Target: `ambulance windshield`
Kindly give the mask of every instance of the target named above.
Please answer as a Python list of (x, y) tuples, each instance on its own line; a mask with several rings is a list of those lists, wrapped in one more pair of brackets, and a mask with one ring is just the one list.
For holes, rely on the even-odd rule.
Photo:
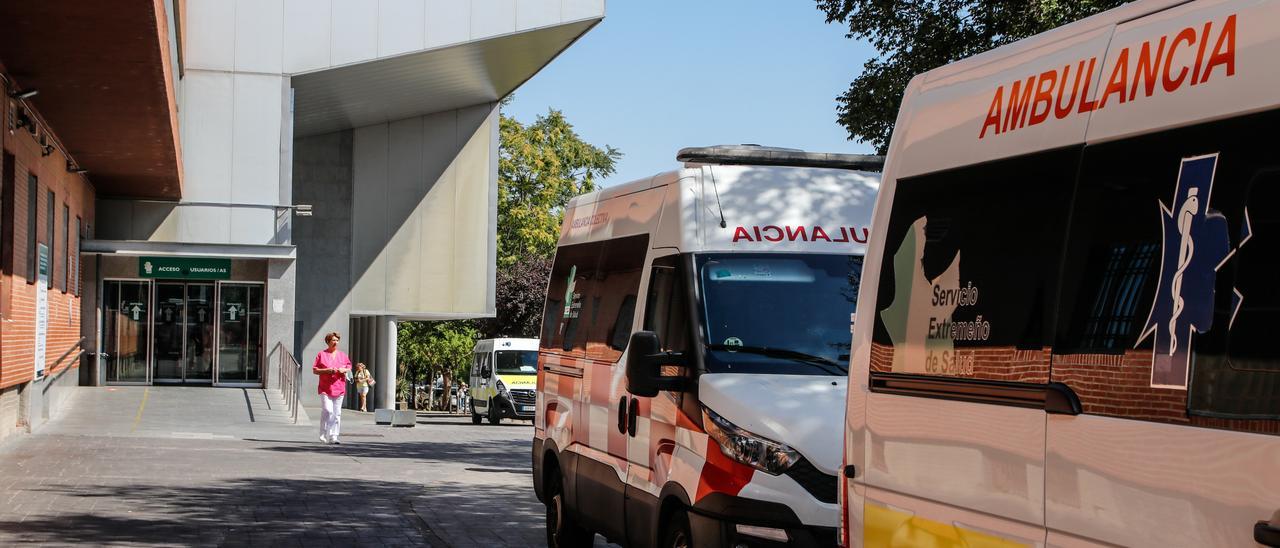
[(703, 298), (702, 319), (707, 343), (706, 364), (709, 372), (836, 375), (846, 375), (851, 338), (850, 322), (859, 289), (862, 264), (862, 256), (808, 254), (707, 254), (696, 257)]
[(500, 350), (496, 353), (496, 372), (501, 375), (532, 375), (537, 373), (538, 352), (533, 350)]

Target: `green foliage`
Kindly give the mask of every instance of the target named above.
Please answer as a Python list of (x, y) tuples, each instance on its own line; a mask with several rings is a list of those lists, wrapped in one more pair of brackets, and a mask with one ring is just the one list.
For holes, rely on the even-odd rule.
[(417, 321), (403, 321), (398, 323), (398, 367), (403, 385), (397, 383), (398, 391), (407, 392), (409, 382), (430, 383), (438, 376), (443, 376), (447, 381), (467, 374), (478, 332), (472, 321), (456, 320), (435, 322)]
[(585, 142), (576, 133), (560, 111), (552, 109), (528, 126), (503, 114), (500, 120), (500, 137), (497, 242), (497, 262), (500, 269), (516, 264), (522, 256), (531, 255), (550, 257), (554, 252), (565, 206), (572, 197), (594, 190), (598, 179), (613, 173), (621, 152), (607, 145), (602, 149)]
[(906, 86), (914, 75), (1065, 24), (1123, 4), (1126, 0), (1025, 0), (1014, 2), (999, 0), (817, 0), (817, 8), (826, 14), (826, 21), (848, 24), (850, 38), (866, 39), (878, 51), (879, 57), (868, 60), (847, 91), (837, 98), (838, 122), (848, 130), (850, 137), (875, 146), (882, 155), (887, 151), (901, 99)]

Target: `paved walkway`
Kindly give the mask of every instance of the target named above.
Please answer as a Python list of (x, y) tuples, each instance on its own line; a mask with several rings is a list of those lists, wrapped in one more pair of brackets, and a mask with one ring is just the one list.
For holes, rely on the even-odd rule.
[(277, 394), (255, 389), (159, 387), (79, 388), (69, 411), (34, 435), (8, 439), (0, 448), (5, 474), (0, 479), (0, 545), (35, 544), (273, 546), (543, 546), (542, 508), (533, 495), (530, 480), (529, 442), (532, 432), (527, 422), (475, 426), (465, 417), (420, 415), (416, 429), (374, 426), (371, 414), (344, 411), (342, 446), (321, 445), (315, 425), (292, 425)]

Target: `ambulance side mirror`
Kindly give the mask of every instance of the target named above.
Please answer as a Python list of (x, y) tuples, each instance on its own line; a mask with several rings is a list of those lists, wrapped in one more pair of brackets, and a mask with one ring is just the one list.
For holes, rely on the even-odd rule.
[(626, 370), (627, 382), (627, 391), (635, 396), (646, 397), (655, 397), (661, 391), (685, 392), (692, 388), (688, 378), (663, 376), (661, 368), (665, 366), (687, 366), (687, 358), (684, 353), (674, 352), (662, 352), (660, 342), (656, 333), (649, 331), (633, 332), (628, 345)]

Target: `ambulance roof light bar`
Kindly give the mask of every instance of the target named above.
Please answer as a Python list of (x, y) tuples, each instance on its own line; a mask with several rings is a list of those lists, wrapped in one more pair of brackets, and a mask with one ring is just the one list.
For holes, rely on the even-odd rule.
[(807, 152), (797, 149), (763, 146), (755, 144), (743, 144), (741, 145), (722, 145), (703, 147), (691, 147), (680, 149), (677, 154), (677, 160), (686, 164), (710, 165), (753, 165), (832, 168), (879, 172), (883, 170), (885, 157), (876, 155)]

